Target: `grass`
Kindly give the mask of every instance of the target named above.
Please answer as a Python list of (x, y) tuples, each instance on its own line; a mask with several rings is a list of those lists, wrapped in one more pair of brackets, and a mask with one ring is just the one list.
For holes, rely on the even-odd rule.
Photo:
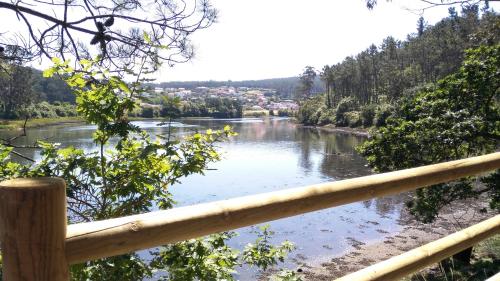
[[(82, 118), (78, 117), (60, 117), (56, 118), (49, 118), (29, 119), (25, 126), (28, 128), (34, 128), (46, 126), (50, 125), (54, 125), (70, 123), (79, 123), (84, 122)], [(24, 120), (0, 120), (0, 129), (21, 129), (24, 124)]]
[(263, 117), (268, 115), (269, 113), (269, 111), (267, 110), (244, 110), (243, 113), (243, 117)]
[(415, 274), (413, 276), (403, 279), (405, 281), (482, 281), (500, 272), (500, 235), (496, 235), (481, 242), (474, 247), (472, 260), (470, 265), (462, 264), (460, 262), (450, 258), (432, 267)]

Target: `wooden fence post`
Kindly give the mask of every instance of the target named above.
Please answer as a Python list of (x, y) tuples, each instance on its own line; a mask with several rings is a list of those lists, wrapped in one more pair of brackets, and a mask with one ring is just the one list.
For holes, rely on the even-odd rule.
[(32, 178), (28, 179), (17, 179), (0, 182), (0, 237), (3, 260), (3, 280), (16, 281), (23, 280), (30, 281), (34, 280), (39, 281), (51, 280), (56, 281), (69, 281), (68, 265), (65, 253), (65, 244), (67, 220), (66, 211), (66, 186), (64, 180), (57, 178)]

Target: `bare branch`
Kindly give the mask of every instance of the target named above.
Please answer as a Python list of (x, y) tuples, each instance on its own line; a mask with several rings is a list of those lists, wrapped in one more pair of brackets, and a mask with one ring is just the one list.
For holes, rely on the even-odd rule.
[[(126, 68), (131, 69), (142, 65), (142, 58), (146, 58), (148, 67), (156, 70), (163, 61), (171, 65), (187, 61), (194, 56), (189, 40), (190, 35), (195, 31), (209, 27), (216, 19), (217, 13), (208, 0), (190, 0), (188, 4), (183, 0), (162, 1), (154, 0), (108, 1), (79, 0), (67, 1), (25, 0), (27, 1), (0, 1), (0, 11), (12, 11), (25, 26), (26, 33), (8, 38), (4, 36), (0, 37), (0, 48), (9, 45), (25, 51), (12, 54), (0, 53), (1, 58), (30, 60), (43, 57), (50, 58), (56, 56), (64, 58), (68, 55), (77, 59), (100, 56), (103, 64), (112, 71), (120, 71)], [(23, 40), (12, 40), (17, 36)], [(88, 45), (96, 47), (88, 49)], [(44, 23), (46, 28), (40, 28)]]

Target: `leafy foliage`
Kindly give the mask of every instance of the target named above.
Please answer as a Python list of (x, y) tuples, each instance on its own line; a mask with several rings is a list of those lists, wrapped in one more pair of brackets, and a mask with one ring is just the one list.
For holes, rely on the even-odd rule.
[[(374, 121), (374, 126), (383, 126), (387, 118), (391, 113), (390, 106), (398, 106), (401, 99), (405, 98), (409, 90), (419, 87), (428, 83), (433, 83), (457, 71), (465, 57), (465, 49), (478, 47), (482, 45), (494, 45), (500, 42), (498, 27), (500, 20), (498, 13), (487, 9), (480, 13), (477, 5), (464, 5), (460, 15), (451, 9), (449, 16), (432, 26), (426, 25), (423, 18), (419, 19), (416, 32), (408, 35), (406, 40), (398, 40), (390, 36), (384, 39), (380, 45), (373, 44), (357, 55), (347, 57), (340, 63), (324, 66), (320, 74), (326, 90), (323, 96), (324, 106), (314, 103), (318, 100), (306, 101), (298, 113), (301, 117), (299, 121), (304, 120), (310, 125), (325, 124), (331, 111), (337, 109), (337, 115), (333, 123), (339, 126), (354, 126), (359, 123), (354, 113), (344, 114), (348, 112), (360, 112), (362, 121), (366, 119), (368, 111), (362, 112), (366, 107), (374, 104), (378, 107)], [(352, 100), (356, 106), (348, 110), (339, 107), (347, 99)], [(314, 107), (323, 109), (319, 112), (310, 109)], [(370, 126), (369, 122), (365, 122), (364, 126)]]
[[(165, 268), (169, 274), (160, 278), (160, 280), (176, 281), (195, 280), (204, 280), (208, 281), (225, 280), (235, 280), (233, 274), (236, 273), (235, 267), (247, 264), (257, 267), (265, 271), (270, 267), (278, 264), (278, 262), (283, 262), (288, 253), (294, 249), (293, 244), (287, 241), (278, 246), (273, 246), (270, 242), (273, 232), (269, 230), (269, 225), (259, 227), (258, 237), (254, 244), (248, 244), (242, 253), (227, 246), (226, 242), (237, 234), (230, 232), (215, 234), (202, 239), (194, 239), (163, 247), (152, 253), (154, 257), (152, 264), (154, 268)], [(285, 270), (273, 277), (273, 280), (300, 280), (294, 273), (287, 270)]]
[(297, 118), (300, 123), (307, 125), (315, 125), (319, 123), (319, 119), (321, 115), (325, 108), (323, 106), (323, 96), (319, 95), (311, 98), (307, 100), (302, 103), (299, 110), (297, 114)]
[(367, 105), (363, 107), (362, 106), (361, 113), (362, 125), (365, 127), (369, 127), (373, 125), (374, 123), (375, 118), (376, 110), (377, 109), (375, 105), (371, 104), (372, 105)]
[(306, 66), (303, 72), (299, 77), (300, 84), (297, 90), (298, 97), (299, 99), (303, 98), (307, 98), (311, 96), (316, 76), (317, 75), (315, 70), (314, 67), (308, 66)]
[(232, 274), (236, 273), (235, 268), (238, 264), (238, 252), (225, 244), (231, 237), (235, 236), (235, 233), (222, 233), (211, 235), (204, 239), (194, 239), (166, 246), (153, 253), (154, 258), (152, 265), (157, 268), (165, 268), (168, 272), (168, 276), (163, 276), (160, 280), (178, 281), (191, 280), (234, 280)]
[(281, 271), (270, 278), (270, 281), (299, 281), (303, 280), (293, 271), (284, 269), (286, 270), (281, 270)]
[(354, 98), (347, 97), (341, 100), (338, 104), (336, 110), (336, 125), (341, 126), (346, 126), (350, 125), (350, 121), (349, 114), (346, 113), (353, 112), (357, 107), (356, 100), (352, 99)]
[(280, 246), (274, 247), (270, 245), (270, 239), (274, 234), (274, 232), (269, 230), (269, 226), (265, 225), (260, 227), (260, 233), (258, 233), (258, 237), (255, 244), (248, 244), (245, 248), (243, 252), (243, 260), (250, 265), (254, 265), (265, 270), (269, 267), (277, 264), (278, 261), (283, 262), (288, 253), (295, 248), (292, 242), (287, 241), (283, 242)]
[[(367, 159), (370, 165), (381, 171), (388, 171), (453, 160), (491, 152), (497, 148), (500, 140), (500, 108), (499, 104), (500, 68), (500, 44), (490, 47), (484, 46), (466, 51), (466, 58), (459, 71), (422, 90), (413, 96), (404, 97), (394, 116), (388, 119), (387, 125), (374, 131), (371, 139), (361, 146), (360, 151)], [(425, 221), (431, 221), (441, 207), (456, 199), (461, 199), (477, 195), (478, 191), (473, 190), (470, 180), (462, 180), (455, 183), (438, 185), (418, 190), (416, 194), (417, 199), (411, 205), (413, 213)], [(487, 189), (481, 191), (495, 194), (499, 191), (490, 184)], [(498, 196), (492, 196), (492, 206), (498, 206)]]
[[(38, 145), (41, 149), (41, 158), (39, 162), (29, 165), (20, 164), (9, 160), (13, 148), (0, 145), (0, 180), (21, 177), (40, 177), (51, 176), (63, 178), (67, 182), (68, 213), (70, 223), (105, 219), (152, 211), (157, 208), (170, 209), (174, 203), (169, 187), (183, 178), (194, 173), (203, 174), (208, 164), (221, 159), (214, 144), (235, 135), (229, 126), (216, 130), (208, 130), (180, 138), (168, 135), (151, 136), (128, 121), (128, 113), (134, 109), (136, 95), (142, 91), (140, 83), (126, 83), (119, 77), (111, 74), (94, 61), (80, 61), (82, 71), (75, 72), (68, 62), (54, 59), (54, 66), (43, 73), (48, 76), (59, 74), (73, 90), (76, 96), (76, 110), (89, 123), (98, 126), (92, 137), (97, 147), (93, 152), (69, 146), (61, 148), (59, 144), (39, 141)], [(233, 237), (234, 233), (224, 233), (165, 246), (151, 253), (151, 262), (134, 253), (87, 262), (71, 267), (71, 273), (73, 280), (140, 280), (153, 277), (165, 280), (232, 280), (235, 267), (242, 264), (237, 251), (226, 245), (227, 240)], [(271, 234), (266, 228), (265, 241), (258, 241), (259, 248), (266, 249), (267, 262), (256, 264), (265, 270), (285, 258), (286, 253), (292, 250), (291, 246), (277, 248), (267, 243)]]
[(32, 73), (30, 68), (26, 68), (12, 63), (5, 63), (0, 58), (0, 117), (7, 119), (21, 119), (30, 114), (28, 108), (37, 101), (37, 95), (31, 88)]

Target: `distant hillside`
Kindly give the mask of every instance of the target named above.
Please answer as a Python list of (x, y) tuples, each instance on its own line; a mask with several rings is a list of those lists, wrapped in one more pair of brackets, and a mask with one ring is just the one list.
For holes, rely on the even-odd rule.
[(55, 76), (51, 78), (43, 78), (42, 71), (32, 68), (32, 87), (34, 92), (38, 94), (41, 101), (47, 101), (50, 103), (57, 101), (62, 102), (66, 102), (75, 103), (75, 96), (72, 92), (68, 85), (62, 80)]
[[(263, 88), (275, 89), (280, 96), (286, 98), (292, 97), (295, 90), (299, 84), (299, 77), (289, 77), (285, 78), (278, 78), (258, 80), (230, 81), (179, 81), (171, 82), (153, 83), (148, 85), (153, 87), (170, 88), (183, 88), (190, 89), (198, 87), (216, 87), (225, 86), (240, 87)], [(313, 91), (314, 93), (324, 92), (324, 87), (319, 79), (316, 79)]]
[[(215, 87), (226, 86), (239, 87), (262, 88), (275, 89), (280, 97), (285, 98), (293, 98), (296, 90), (299, 84), (299, 77), (288, 77), (286, 78), (278, 78), (258, 80), (230, 81), (180, 81), (174, 82), (148, 83), (147, 85), (151, 87), (172, 88), (181, 88), (192, 89), (198, 87)], [(47, 101), (51, 103), (57, 101), (75, 103), (75, 96), (65, 82), (56, 77), (50, 78), (43, 78), (41, 70), (32, 69), (33, 73), (32, 78), (33, 90), (38, 93), (41, 101)], [(313, 93), (321, 93), (325, 91), (323, 83), (317, 78), (314, 85)]]

